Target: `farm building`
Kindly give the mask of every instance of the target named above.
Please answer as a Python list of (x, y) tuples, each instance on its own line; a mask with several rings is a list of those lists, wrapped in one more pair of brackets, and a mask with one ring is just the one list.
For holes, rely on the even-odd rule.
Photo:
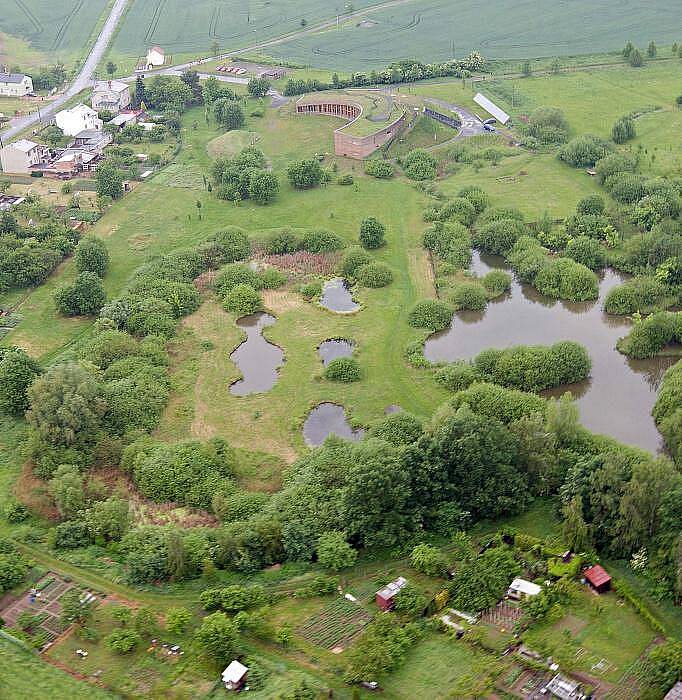
[(474, 101), (495, 118), (499, 122), (504, 125), (510, 120), (510, 116), (489, 99), (480, 93), (478, 93), (473, 97)]
[(72, 108), (63, 110), (57, 113), (55, 117), (56, 124), (63, 132), (66, 136), (74, 136), (86, 130), (92, 130), (101, 131), (103, 126), (103, 121), (98, 118), (96, 111), (83, 104), (79, 104)]
[(663, 700), (682, 700), (682, 681), (676, 683), (668, 692), (665, 696)]
[(165, 62), (165, 52), (161, 47), (157, 46), (152, 46), (147, 52), (146, 60), (145, 64), (148, 70), (157, 67), (163, 66)]
[(546, 686), (546, 690), (553, 696), (565, 700), (581, 700), (584, 696), (581, 691), (581, 683), (567, 678), (557, 673)]
[(0, 150), (0, 162), (2, 165), (2, 170), (7, 173), (29, 173), (32, 168), (48, 162), (50, 155), (48, 147), (26, 139), (21, 139), (9, 144)]
[(235, 659), (224, 670), (221, 675), (222, 681), (226, 689), (236, 691), (240, 690), (245, 684), (248, 671), (248, 668)]
[(540, 586), (529, 581), (519, 578), (515, 578), (510, 585), (507, 592), (507, 595), (514, 600), (522, 600), (526, 598), (534, 596), (540, 593), (542, 589)]
[(21, 97), (33, 93), (34, 88), (31, 77), (23, 74), (11, 73), (0, 73), (0, 96), (15, 97)]
[(399, 577), (388, 584), (377, 592), (375, 598), (377, 606), (383, 611), (387, 611), (392, 609), (394, 605), (394, 597), (407, 585), (407, 580), (403, 577)]
[(106, 110), (112, 113), (117, 114), (128, 107), (131, 103), (130, 85), (121, 81), (111, 80), (105, 81), (97, 81), (94, 86), (91, 101), (92, 108), (96, 110)]
[(601, 565), (597, 564), (584, 570), (583, 574), (588, 583), (596, 592), (603, 593), (609, 590), (611, 585), (611, 577), (604, 569)]

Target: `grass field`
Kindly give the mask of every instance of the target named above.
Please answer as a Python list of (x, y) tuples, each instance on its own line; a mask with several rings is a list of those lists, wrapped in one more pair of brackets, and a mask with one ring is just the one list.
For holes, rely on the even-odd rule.
[(108, 700), (114, 700), (114, 696), (105, 691), (73, 678), (65, 672), (51, 666), (34, 653), (17, 646), (0, 636), (0, 697), (15, 700), (21, 700), (38, 697), (48, 697), (54, 700)]
[[(55, 59), (69, 61), (79, 56), (108, 4), (108, 0), (17, 0), (11, 0), (3, 5), (2, 30), (12, 37), (25, 41), (32, 51), (40, 52), (46, 61)], [(6, 52), (11, 58), (13, 64), (21, 62), (22, 56), (16, 55), (11, 45)], [(30, 59), (30, 52), (23, 57)]]
[(299, 38), (266, 49), (269, 54), (308, 65), (345, 70), (365, 70), (382, 67), (399, 58), (415, 58), (432, 61), (444, 61), (476, 49), (489, 58), (520, 58), (540, 56), (560, 56), (618, 50), (629, 40), (644, 46), (652, 39), (662, 44), (679, 40), (679, 9), (664, 0), (653, 0), (645, 5), (632, 0), (603, 2), (596, 4), (587, 0), (559, 3), (549, 0), (532, 1), (500, 0), (484, 9), (474, 0), (465, 0), (455, 3), (450, 0), (412, 0), (366, 14), (365, 20), (357, 18), (333, 29)]

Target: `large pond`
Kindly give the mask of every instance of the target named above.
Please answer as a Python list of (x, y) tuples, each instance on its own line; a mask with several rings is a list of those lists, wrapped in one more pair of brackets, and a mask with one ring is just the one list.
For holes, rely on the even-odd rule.
[(305, 422), (303, 428), (304, 440), (308, 446), (313, 447), (321, 445), (329, 435), (334, 434), (347, 440), (358, 441), (364, 436), (364, 429), (353, 429), (346, 417), (344, 408), (340, 405), (328, 402), (324, 402), (312, 409)]
[(336, 359), (347, 357), (352, 357), (355, 347), (353, 342), (345, 339), (330, 339), (322, 342), (318, 347), (318, 353), (325, 367), (331, 362)]
[(338, 313), (351, 313), (360, 308), (360, 305), (354, 301), (350, 290), (350, 286), (348, 282), (341, 278), (335, 278), (328, 281), (324, 284), (320, 304), (331, 311)]
[(238, 318), (237, 325), (247, 333), (247, 339), (237, 347), (230, 357), (237, 366), (243, 375), (242, 379), (235, 381), (230, 387), (230, 393), (239, 396), (265, 392), (271, 389), (278, 379), (278, 368), (283, 364), (284, 356), (282, 349), (266, 340), (262, 333), (264, 328), (275, 323), (276, 319), (272, 315), (261, 312)]
[[(552, 300), (539, 294), (533, 287), (514, 281), (509, 293), (491, 302), (484, 312), (457, 312), (450, 328), (435, 334), (426, 341), (424, 355), (432, 362), (471, 358), (488, 347), (504, 348), (520, 344), (550, 344), (563, 340), (573, 340), (585, 346), (592, 360), (591, 377), (580, 383), (563, 386), (543, 394), (557, 397), (569, 389), (577, 399), (583, 425), (595, 432), (609, 435), (625, 443), (656, 451), (662, 448), (662, 440), (650, 415), (663, 374), (678, 358), (667, 357), (644, 360), (630, 360), (615, 350), (616, 341), (629, 332), (630, 322), (627, 318), (605, 314), (602, 309), (604, 296), (612, 288), (622, 282), (622, 276), (608, 269), (601, 278), (599, 300), (595, 302), (579, 303)], [(493, 269), (510, 270), (501, 257), (474, 254), (471, 270), (479, 277)]]

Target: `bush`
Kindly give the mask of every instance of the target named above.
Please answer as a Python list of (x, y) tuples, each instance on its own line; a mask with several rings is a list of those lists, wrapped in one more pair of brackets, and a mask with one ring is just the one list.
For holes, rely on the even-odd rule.
[(261, 288), (261, 281), (258, 273), (245, 265), (232, 263), (220, 270), (214, 281), (214, 287), (217, 294), (221, 297), (225, 297), (236, 285), (248, 285), (255, 289)]
[(441, 301), (428, 299), (418, 302), (413, 306), (409, 313), (408, 320), (409, 325), (419, 328), (424, 328), (436, 331), (442, 330), (449, 326), (451, 322), (453, 313), (451, 307)]
[(562, 143), (566, 140), (569, 126), (562, 111), (558, 108), (546, 106), (542, 106), (537, 108), (530, 114), (528, 123), (524, 130), (527, 135), (542, 143)]
[(489, 206), (489, 198), (486, 192), (478, 186), (468, 186), (463, 188), (458, 192), (457, 196), (468, 200), (474, 207), (475, 212), (477, 216), (483, 212)]
[(450, 294), (450, 299), (457, 309), (464, 310), (483, 311), (487, 304), (487, 296), (484, 287), (477, 282), (462, 282), (454, 286)]
[(109, 634), (105, 639), (106, 645), (113, 651), (118, 654), (126, 654), (131, 652), (141, 641), (141, 636), (133, 629), (126, 628), (122, 629), (116, 629)]
[(467, 198), (459, 197), (448, 202), (441, 208), (440, 212), (441, 220), (454, 220), (466, 226), (471, 226), (476, 218), (477, 211), (474, 205)]
[(609, 219), (603, 215), (597, 214), (577, 214), (570, 217), (566, 220), (566, 235), (571, 237), (582, 236), (598, 239), (603, 239), (610, 225)]
[(437, 172), (437, 161), (433, 156), (423, 149), (414, 149), (401, 160), (401, 165), (407, 177), (415, 181), (433, 180)]
[(259, 282), (259, 287), (263, 289), (275, 289), (280, 287), (287, 282), (287, 275), (274, 267), (267, 267), (258, 274)]
[(584, 236), (579, 236), (569, 242), (565, 250), (564, 255), (587, 267), (592, 270), (598, 270), (603, 268), (607, 262), (605, 249), (598, 241), (592, 238)]
[(92, 537), (86, 522), (70, 520), (56, 525), (54, 536), (54, 545), (56, 549), (73, 549), (88, 546), (92, 541)]
[(287, 169), (287, 176), (290, 183), (295, 189), (309, 189), (320, 185), (323, 179), (324, 172), (319, 162), (313, 159), (296, 161), (290, 164)]
[(321, 282), (317, 281), (312, 281), (301, 286), (299, 290), (304, 299), (308, 301), (312, 301), (312, 300), (320, 297), (323, 290)]
[(626, 173), (616, 173), (607, 177), (604, 182), (604, 187), (614, 199), (622, 203), (631, 204), (639, 201), (645, 194), (644, 178), (638, 174), (624, 172)]
[(422, 239), (424, 247), (431, 251), (439, 258), (461, 269), (467, 268), (471, 261), (471, 236), (468, 230), (461, 224), (453, 222), (436, 222), (425, 231)]
[(265, 248), (267, 253), (271, 255), (278, 255), (292, 253), (300, 249), (301, 243), (298, 235), (289, 229), (285, 228), (272, 233), (268, 236), (265, 242)]
[(356, 359), (349, 357), (341, 357), (333, 360), (325, 367), (323, 375), (325, 379), (332, 381), (343, 382), (349, 383), (360, 380), (361, 376), (361, 369)]
[(593, 194), (585, 197), (579, 201), (576, 207), (577, 214), (585, 214), (600, 215), (605, 212), (605, 203), (604, 198), (597, 194)]
[(6, 505), (3, 512), (5, 519), (10, 523), (15, 524), (23, 522), (30, 516), (30, 512), (24, 504), (17, 501), (9, 501)]
[(489, 298), (494, 298), (499, 296), (511, 289), (512, 279), (510, 275), (502, 270), (490, 270), (481, 280)]
[(319, 563), (324, 567), (336, 571), (353, 566), (357, 558), (357, 551), (351, 547), (346, 540), (344, 533), (336, 531), (331, 531), (322, 534), (317, 541), (317, 555)]
[(344, 186), (348, 186), (354, 184), (354, 179), (352, 174), (348, 173), (342, 175), (337, 178), (337, 184)]
[(624, 354), (635, 359), (643, 359), (655, 356), (659, 352), (668, 344), (673, 342), (680, 343), (682, 339), (682, 313), (660, 312), (648, 317), (635, 325), (628, 336), (618, 341), (617, 346), (618, 350)]
[(261, 310), (262, 306), (262, 300), (259, 293), (252, 286), (245, 284), (238, 284), (229, 291), (225, 296), (223, 300), (223, 307), (228, 311), (232, 312), (241, 316), (251, 314)]
[(354, 278), (358, 269), (372, 262), (372, 258), (366, 251), (359, 247), (351, 247), (345, 254), (341, 264), (341, 272), (344, 277), (349, 278)]
[(596, 299), (599, 293), (598, 277), (589, 268), (568, 258), (555, 258), (549, 260), (537, 273), (534, 283), (539, 292), (552, 298), (566, 299), (575, 302)]
[(630, 117), (623, 117), (615, 122), (612, 128), (611, 135), (613, 141), (617, 144), (622, 144), (636, 137), (636, 130), (634, 120)]
[(482, 381), (483, 377), (479, 371), (469, 362), (461, 361), (445, 365), (437, 369), (434, 376), (435, 381), (451, 391), (456, 392), (466, 389), (474, 383)]
[(507, 255), (519, 238), (524, 235), (525, 229), (523, 224), (515, 219), (500, 219), (483, 225), (479, 225), (474, 233), (474, 244), (483, 251), (494, 254)]
[(93, 272), (80, 272), (72, 284), (61, 288), (56, 293), (54, 298), (56, 306), (59, 312), (66, 316), (93, 315), (99, 313), (107, 298), (100, 277)]
[(447, 568), (447, 564), (445, 558), (437, 548), (427, 544), (420, 544), (413, 548), (410, 557), (410, 561), (412, 568), (421, 573), (431, 576), (440, 576), (444, 574)]
[(389, 285), (393, 279), (393, 273), (390, 267), (384, 263), (378, 262), (374, 262), (362, 266), (356, 270), (355, 276), (358, 282), (362, 286), (372, 288), (380, 288)]
[(300, 244), (301, 249), (314, 253), (331, 252), (345, 248), (345, 241), (340, 237), (332, 232), (318, 228), (318, 230), (308, 231), (301, 237)]
[(665, 285), (654, 277), (636, 277), (610, 290), (607, 294), (604, 301), (604, 309), (607, 313), (623, 315), (637, 312), (650, 313), (665, 298), (667, 291)]
[(393, 177), (394, 173), (394, 168), (390, 162), (376, 159), (370, 159), (365, 161), (364, 169), (366, 174), (379, 179), (385, 179)]
[(101, 277), (105, 274), (109, 261), (109, 256), (108, 251), (102, 240), (93, 236), (81, 240), (76, 247), (74, 258), (76, 269), (80, 272), (91, 272)]
[(575, 167), (590, 167), (609, 153), (610, 148), (607, 142), (600, 138), (595, 136), (586, 134), (577, 137), (573, 139), (560, 149), (559, 154), (559, 158), (565, 162)]
[(608, 177), (620, 173), (633, 173), (637, 168), (636, 160), (625, 153), (618, 152), (611, 153), (600, 159), (595, 165), (595, 169), (597, 174), (597, 178), (600, 184), (603, 184)]
[(377, 249), (384, 245), (386, 229), (385, 226), (373, 217), (367, 217), (361, 223), (359, 237), (360, 242), (363, 247), (369, 249)]
[(419, 438), (423, 431), (422, 423), (417, 417), (407, 412), (400, 411), (385, 417), (373, 426), (368, 432), (369, 437), (380, 439), (395, 445), (405, 445), (413, 443)]
[(468, 389), (458, 392), (451, 400), (452, 407), (456, 409), (466, 404), (476, 413), (500, 420), (505, 424), (517, 420), (522, 417), (537, 414), (546, 415), (546, 400), (535, 394), (524, 392), (514, 389), (509, 389), (495, 384), (483, 382), (478, 382), (471, 385)]

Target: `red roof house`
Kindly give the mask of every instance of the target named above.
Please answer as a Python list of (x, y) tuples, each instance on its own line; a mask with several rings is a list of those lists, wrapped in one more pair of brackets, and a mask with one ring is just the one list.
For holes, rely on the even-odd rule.
[(601, 565), (597, 564), (582, 572), (585, 578), (595, 591), (602, 593), (608, 591), (611, 585), (611, 577), (604, 569)]
[(375, 598), (376, 603), (379, 608), (384, 611), (387, 611), (392, 609), (395, 603), (394, 598), (407, 583), (406, 579), (402, 577), (398, 577), (397, 579), (391, 582), (377, 592)]

